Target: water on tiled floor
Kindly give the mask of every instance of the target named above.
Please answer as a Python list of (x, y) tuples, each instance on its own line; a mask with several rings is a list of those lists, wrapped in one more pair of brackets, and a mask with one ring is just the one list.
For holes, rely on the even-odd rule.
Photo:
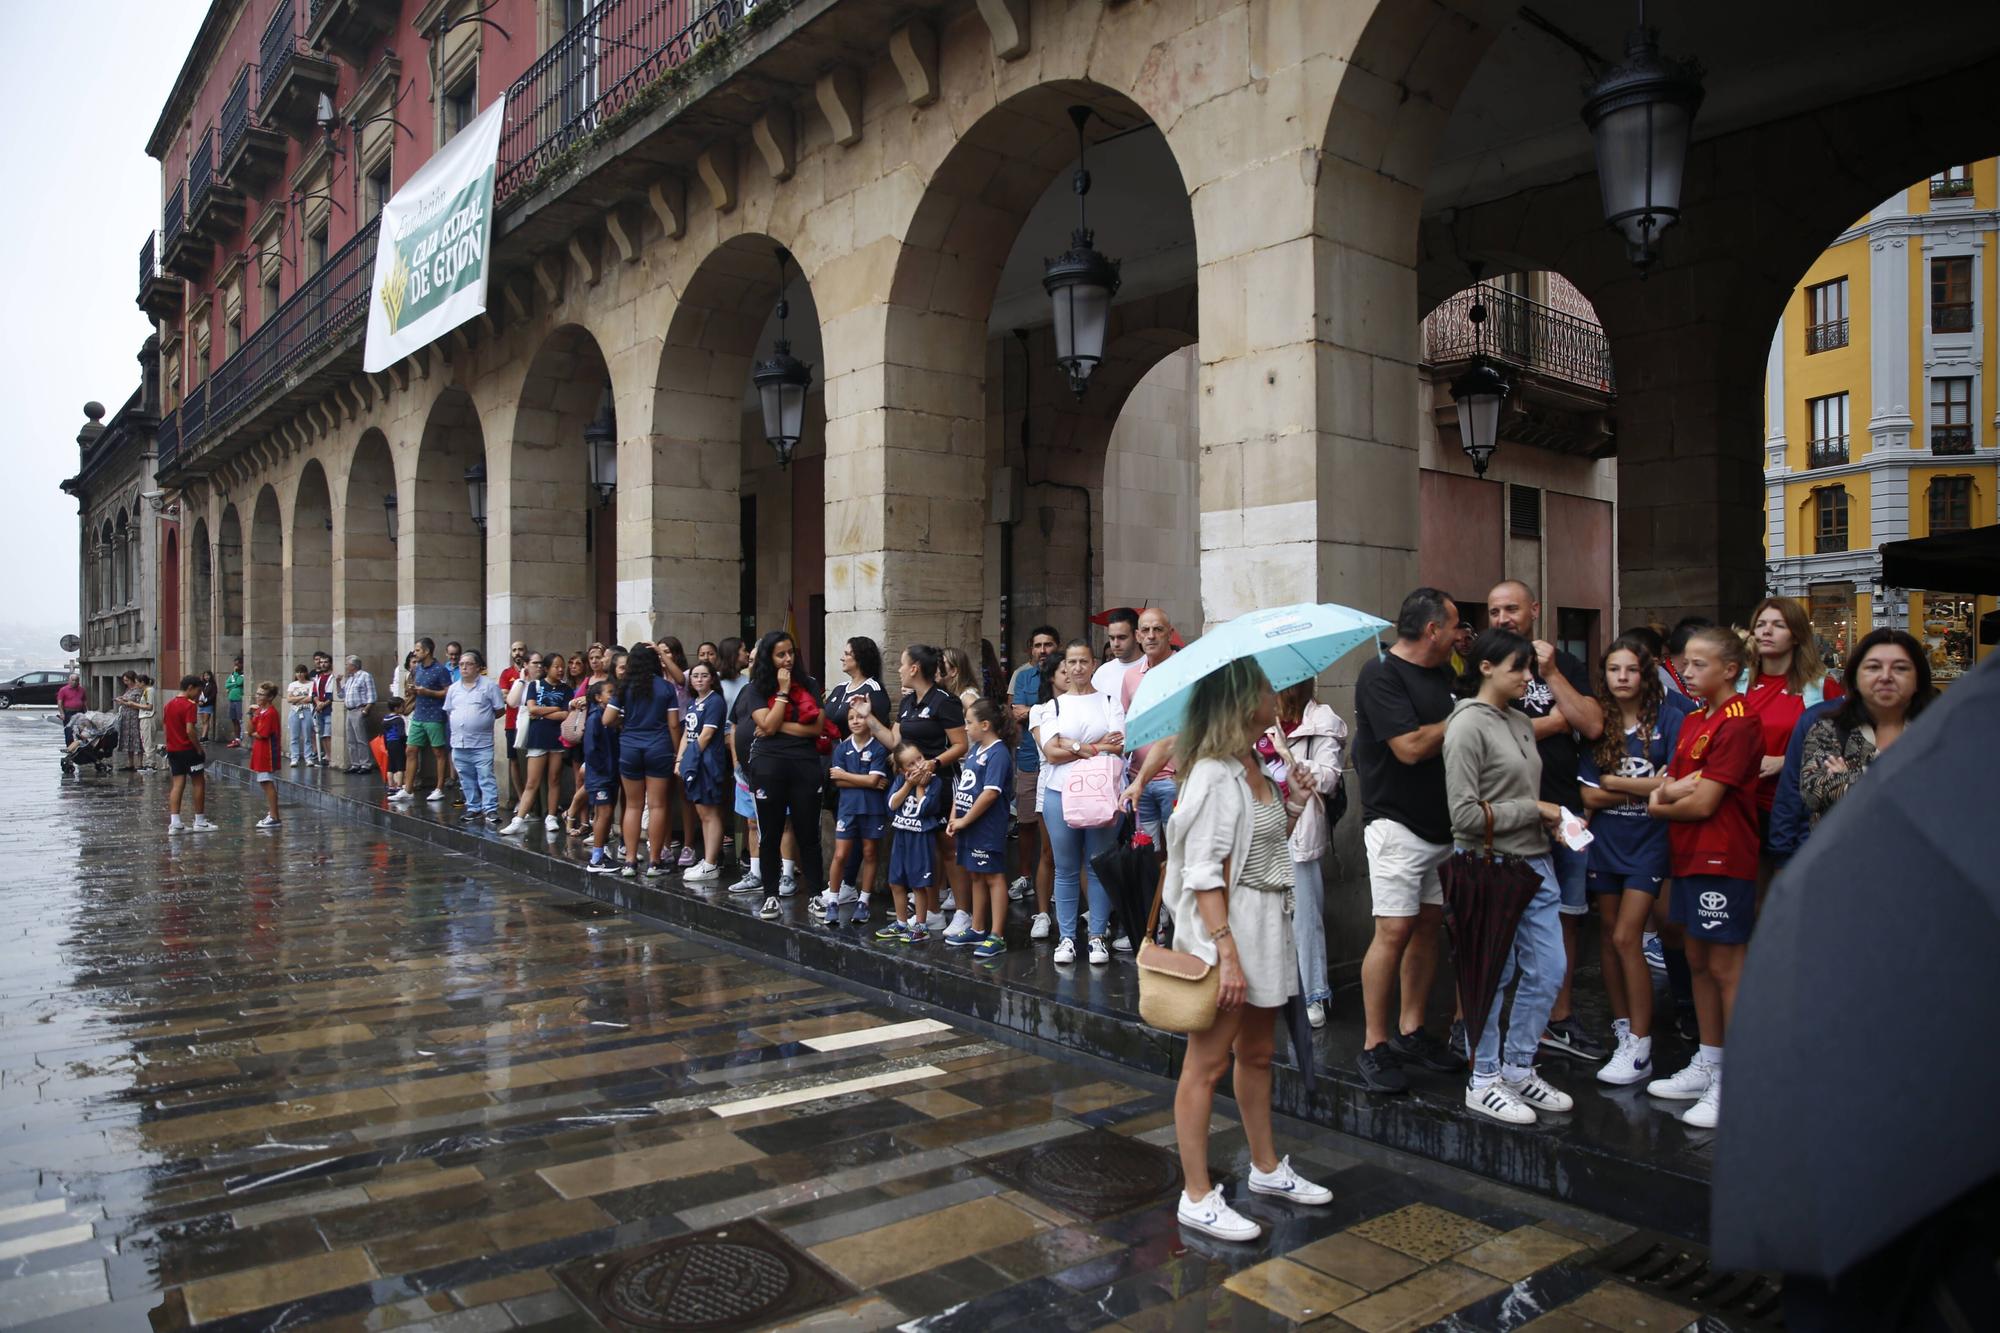
[(1219, 1118), (1211, 1152), (1245, 1211), (1270, 1224), (1261, 1243), (1232, 1247), (1183, 1234), (1170, 1212), (1178, 1175), (1167, 1089), (1039, 1048), (997, 1042), (936, 1014), (898, 1010), (696, 937), (675, 934), (435, 847), (295, 808), (277, 832), (257, 832), (254, 794), (221, 782), (209, 794), (217, 833), (165, 834), (165, 774), (59, 776), (55, 728), (33, 709), (0, 714), (13, 817), (0, 830), (0, 934), (9, 943), (0, 983), (0, 1328), (751, 1328), (1419, 1327), (1449, 1317), (1510, 1329), (1552, 1312), (1565, 1328), (1687, 1325), (1693, 1313), (1594, 1274), (1582, 1261), (1624, 1227), (1304, 1125), (1283, 1126), (1281, 1147), (1337, 1193), (1330, 1208), (1302, 1210), (1243, 1195), (1248, 1156), (1240, 1131)]

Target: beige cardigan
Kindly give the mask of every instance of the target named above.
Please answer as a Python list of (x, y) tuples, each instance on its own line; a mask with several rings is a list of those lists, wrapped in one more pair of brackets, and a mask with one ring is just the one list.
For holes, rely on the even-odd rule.
[[(1179, 775), (1179, 795), (1166, 829), (1167, 862), (1163, 904), (1174, 920), (1174, 947), (1197, 955), (1212, 964), (1217, 960), (1217, 950), (1197, 910), (1195, 894), (1225, 886), (1224, 863), (1228, 859), (1233, 870), (1247, 855), (1252, 835), (1252, 794), (1242, 763), (1206, 757)], [(1237, 930), (1238, 901), (1231, 901), (1231, 930)], [(1288, 814), (1296, 820), (1300, 806), (1288, 803)], [(1253, 895), (1235, 895), (1236, 900)]]

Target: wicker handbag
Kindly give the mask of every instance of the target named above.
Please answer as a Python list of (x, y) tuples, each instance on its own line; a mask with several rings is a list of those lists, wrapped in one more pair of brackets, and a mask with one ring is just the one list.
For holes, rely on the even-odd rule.
[[(1139, 1006), (1141, 1019), (1153, 1028), (1167, 1032), (1187, 1034), (1207, 1031), (1216, 1022), (1220, 976), (1216, 966), (1189, 952), (1166, 948), (1155, 942), (1167, 870), (1163, 864), (1143, 939), (1136, 955), (1140, 995)], [(1224, 903), (1226, 907), (1230, 865), (1225, 861)]]

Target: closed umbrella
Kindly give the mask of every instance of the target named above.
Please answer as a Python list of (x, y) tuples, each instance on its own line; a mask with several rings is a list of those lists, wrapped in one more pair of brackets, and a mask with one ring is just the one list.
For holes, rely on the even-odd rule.
[(1492, 815), (1488, 808), (1484, 851), (1456, 851), (1439, 869), (1446, 923), (1469, 1049), (1476, 1049), (1512, 955), (1518, 923), (1541, 885), (1540, 876), (1524, 859), (1492, 853)]
[(1119, 843), (1091, 859), (1091, 866), (1110, 896), (1115, 913), (1127, 932), (1136, 938), (1150, 914), (1152, 900), (1163, 869), (1162, 851), (1147, 843)]
[(1711, 1227), (1717, 1264), (1833, 1278), (2000, 1172), (2000, 1136), (1993, 1132), (2000, 1099), (2000, 1063), (1987, 1057), (1977, 1037), (2000, 1002), (2000, 879), (1992, 857), (2000, 731), (2000, 660), (1990, 658), (1928, 708), (1824, 817), (1773, 886), (1749, 951), (1728, 1041), (1727, 1091), (1716, 1148)]

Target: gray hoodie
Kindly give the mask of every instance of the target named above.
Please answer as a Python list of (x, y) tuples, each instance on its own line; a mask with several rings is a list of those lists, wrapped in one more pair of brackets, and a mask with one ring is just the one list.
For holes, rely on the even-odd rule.
[(1447, 726), (1443, 746), (1448, 801), (1455, 845), (1476, 850), (1485, 845), (1485, 821), (1480, 802), (1490, 805), (1493, 816), (1493, 846), (1496, 851), (1524, 856), (1545, 855), (1551, 850), (1537, 804), (1542, 764), (1529, 719), (1516, 709), (1497, 709), (1473, 697), (1457, 702)]

